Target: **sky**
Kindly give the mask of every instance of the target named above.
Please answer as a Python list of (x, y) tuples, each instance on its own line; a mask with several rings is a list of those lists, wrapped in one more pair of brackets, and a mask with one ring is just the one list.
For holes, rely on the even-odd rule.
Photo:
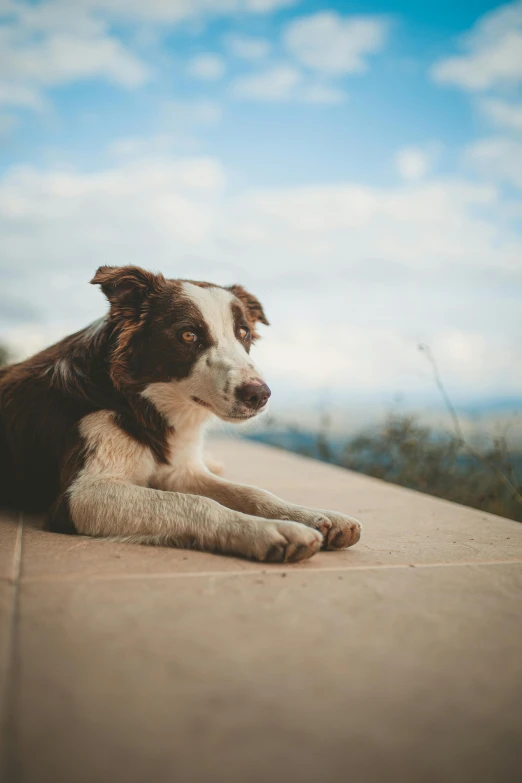
[(177, 277), (243, 284), (260, 298), (271, 324), (254, 352), (271, 387), (285, 401), (427, 399), (435, 393), (430, 368), (417, 346), (427, 343), (456, 402), (522, 399), (522, 2), (500, 5), (490, 2), (285, 0), (0, 0), (0, 337), (20, 359), (86, 324), (107, 310), (100, 292), (88, 283), (99, 265), (136, 264)]

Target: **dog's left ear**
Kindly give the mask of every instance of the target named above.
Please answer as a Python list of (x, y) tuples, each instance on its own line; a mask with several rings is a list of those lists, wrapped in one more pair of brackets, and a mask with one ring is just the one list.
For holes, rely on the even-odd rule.
[[(233, 294), (242, 302), (246, 310), (248, 319), (252, 327), (255, 327), (256, 323), (260, 322), (266, 325), (269, 325), (262, 306), (258, 299), (247, 291), (240, 285), (233, 285), (227, 288)], [(253, 328), (253, 336), (258, 337)]]
[(144, 301), (150, 294), (159, 289), (165, 280), (162, 275), (152, 273), (135, 266), (116, 267), (106, 266), (100, 266), (90, 284), (99, 284), (111, 305), (111, 311), (128, 317), (139, 311)]

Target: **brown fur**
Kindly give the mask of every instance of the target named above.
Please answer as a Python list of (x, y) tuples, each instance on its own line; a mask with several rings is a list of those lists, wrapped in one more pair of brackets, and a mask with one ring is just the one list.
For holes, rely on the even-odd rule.
[(255, 329), (257, 321), (269, 326), (269, 324), (260, 301), (247, 291), (240, 285), (235, 284), (226, 289), (230, 291), (241, 301), (246, 312), (248, 322), (251, 329), (252, 339), (256, 340), (259, 336)]

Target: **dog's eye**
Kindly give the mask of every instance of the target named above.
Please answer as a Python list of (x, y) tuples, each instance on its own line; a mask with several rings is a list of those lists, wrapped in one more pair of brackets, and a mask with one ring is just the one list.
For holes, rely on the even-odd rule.
[(189, 330), (184, 330), (180, 335), (182, 340), (189, 343), (193, 343), (197, 341), (197, 335), (193, 332)]
[(250, 334), (250, 330), (245, 326), (239, 328), (239, 335), (240, 339), (245, 340), (247, 339)]

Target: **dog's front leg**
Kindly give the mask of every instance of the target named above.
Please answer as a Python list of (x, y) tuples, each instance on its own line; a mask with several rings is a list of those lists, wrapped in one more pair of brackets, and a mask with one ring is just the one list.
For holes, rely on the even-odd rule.
[(304, 524), (321, 532), (324, 538), (323, 547), (330, 549), (341, 549), (354, 545), (360, 539), (361, 527), (357, 520), (337, 512), (313, 509), (289, 503), (266, 491), (252, 486), (236, 484), (214, 475), (202, 467), (201, 470), (183, 473), (173, 472), (170, 476), (166, 475), (164, 481), (165, 487), (208, 497), (233, 510), (257, 517), (290, 520)]
[(107, 537), (131, 543), (155, 544), (194, 548), (214, 552), (238, 555), (262, 561), (283, 562), (295, 562), (311, 556), (321, 548), (322, 537), (319, 533), (293, 521), (263, 519), (226, 508), (210, 498), (137, 486), (127, 482), (100, 478), (94, 479), (83, 478), (70, 488), (68, 495), (69, 513), (77, 531), (82, 534)]
[(64, 472), (61, 496), (48, 521), (48, 528), (57, 530), (65, 516), (79, 534), (112, 538), (129, 542), (177, 546), (238, 555), (254, 559), (283, 562), (293, 562), (312, 556), (322, 545), (322, 535), (294, 521), (261, 519), (234, 511), (207, 497), (152, 488), (153, 479), (159, 468), (149, 448), (134, 440), (115, 423), (113, 412), (101, 411), (86, 416), (81, 423), (77, 448), (83, 456), (78, 472), (73, 477)]

